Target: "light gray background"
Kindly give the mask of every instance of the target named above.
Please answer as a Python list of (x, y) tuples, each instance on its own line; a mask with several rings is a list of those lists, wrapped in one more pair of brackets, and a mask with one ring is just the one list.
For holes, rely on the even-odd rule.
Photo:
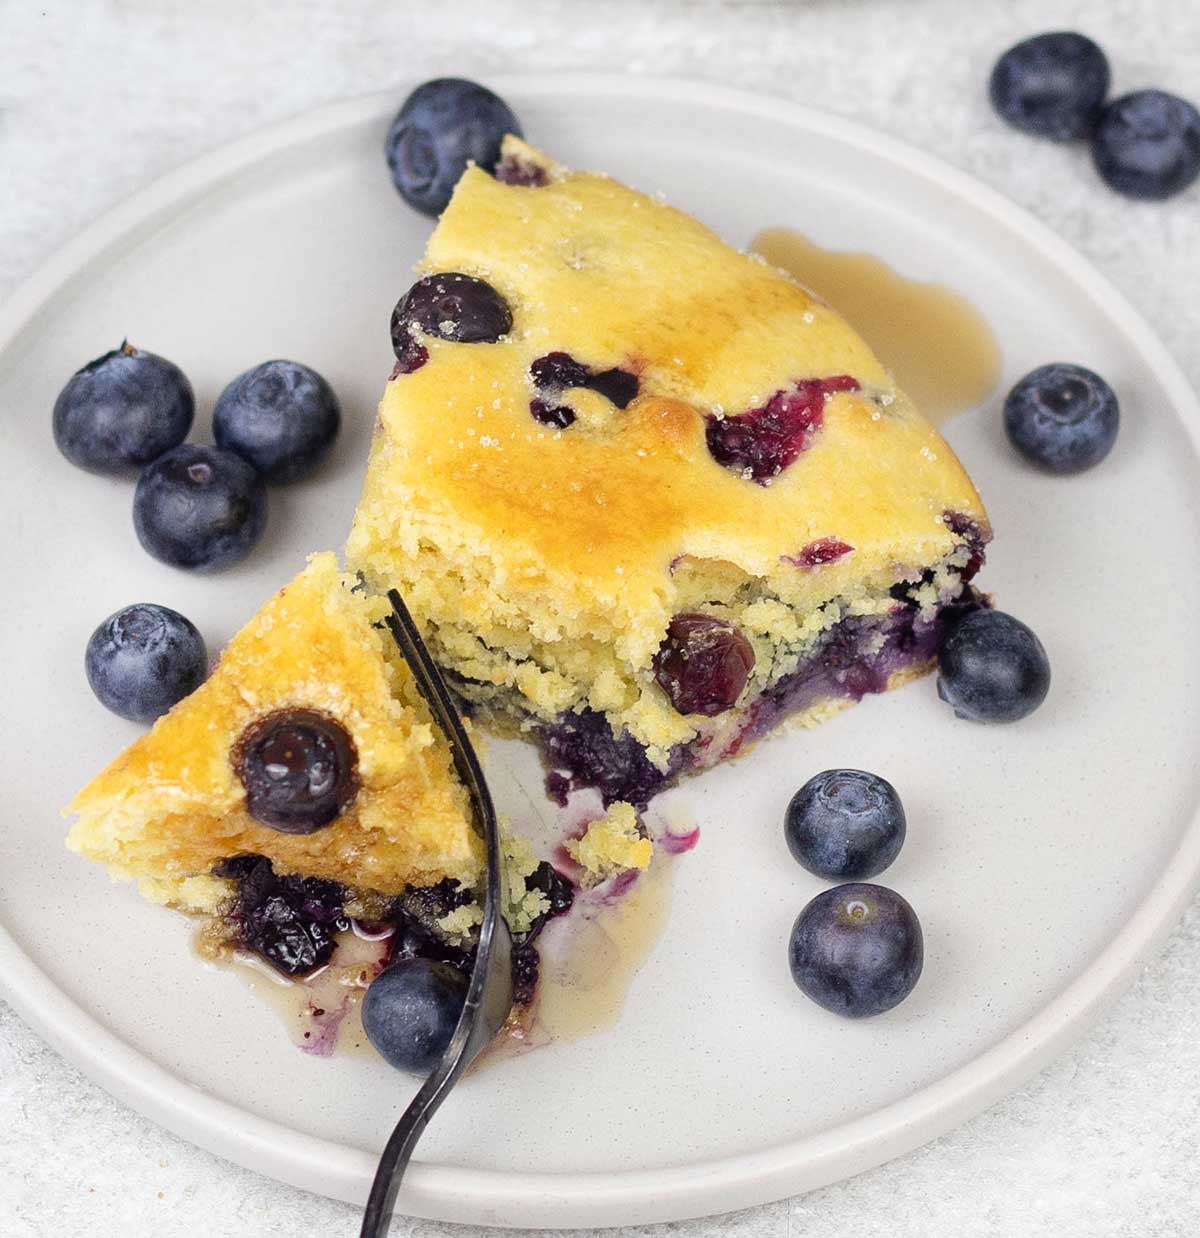
[[(0, 294), (6, 294), (44, 258), (104, 209), (179, 163), (264, 124), (337, 99), (440, 73), (537, 72), (575, 67), (709, 78), (813, 104), (867, 121), (964, 167), (1031, 209), (1087, 254), (1146, 314), (1200, 387), (1200, 186), (1167, 205), (1138, 205), (1116, 198), (1095, 181), (1084, 149), (1043, 145), (1001, 128), (985, 105), (983, 87), (994, 56), (1015, 39), (1046, 28), (1082, 28), (1108, 47), (1119, 91), (1153, 84), (1200, 96), (1200, 7), (1192, 0), (836, 0), (802, 2), (474, 3), (123, 0), (108, 3), (0, 0)], [(1104, 1021), (1066, 1056), (1016, 1094), (951, 1135), (879, 1170), (802, 1198), (717, 1219), (659, 1228), (687, 1235), (812, 1235), (821, 1238), (1019, 1238), (1023, 1236), (1155, 1238), (1196, 1233), (1200, 1201), (1200, 908), (1195, 905), (1158, 959)], [(326, 1238), (357, 1233), (356, 1210), (263, 1179), (196, 1150), (123, 1108), (65, 1064), (0, 1003), (0, 1237), (253, 1238), (289, 1234)], [(465, 1228), (397, 1218), (394, 1233), (469, 1238)], [(1147, 646), (1128, 655), (1153, 657), (1153, 607), (1170, 599), (1147, 599)]]

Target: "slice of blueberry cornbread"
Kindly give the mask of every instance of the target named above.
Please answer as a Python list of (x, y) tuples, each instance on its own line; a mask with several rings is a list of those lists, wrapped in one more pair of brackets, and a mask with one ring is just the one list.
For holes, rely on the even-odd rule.
[(552, 767), (552, 791), (595, 785), (608, 801), (644, 802), (675, 776), (729, 758), (789, 716), (806, 723), (930, 669), (952, 615), (981, 601), (970, 586), (991, 533), (979, 495), (953, 453), (842, 317), (784, 274), (725, 244), (693, 218), (601, 175), (571, 172), (510, 137), (495, 177), (469, 168), (430, 240), (418, 281), (397, 305), (392, 325), (397, 364), (383, 396), (367, 477), (347, 549), (348, 562), (376, 589), (398, 586), (421, 621), (436, 656), (483, 722), (535, 733)]
[[(469, 823), (469, 799), (455, 775), (450, 752), (392, 639), (378, 624), (388, 607), (341, 573), (334, 555), (321, 552), (232, 639), (211, 677), (130, 746), (77, 795), (66, 811), (78, 814), (67, 844), (85, 857), (105, 864), (114, 878), (135, 880), (146, 898), (210, 917), (206, 946), (250, 950), (287, 974), (306, 974), (331, 959), (339, 932), (354, 918), (395, 928), (390, 950), (415, 952), (469, 967), (477, 916), (469, 914), (482, 868), (482, 846)], [(517, 838), (506, 844), (505, 913), (518, 939), (522, 972), (537, 975), (530, 944), (543, 920), (570, 905), (570, 885)]]

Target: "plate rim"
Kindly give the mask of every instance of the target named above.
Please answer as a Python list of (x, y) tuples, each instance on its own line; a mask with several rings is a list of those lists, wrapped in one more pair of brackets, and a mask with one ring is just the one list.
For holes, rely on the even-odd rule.
[[(401, 1192), (397, 1210), (422, 1218), (507, 1227), (601, 1227), (680, 1220), (762, 1204), (841, 1180), (916, 1148), (973, 1116), (1028, 1079), (1073, 1041), (1126, 987), (1167, 936), (1200, 886), (1200, 807), (1153, 885), (1130, 917), (1076, 978), (1002, 1040), (935, 1082), (869, 1114), (812, 1135), (748, 1152), (662, 1169), (580, 1174), (518, 1173), (413, 1162)], [(110, 1093), (168, 1130), (219, 1156), (295, 1186), (351, 1202), (363, 1201), (375, 1163), (374, 1155), (261, 1118), (189, 1084), (126, 1043), (54, 984), (0, 923), (0, 995), (57, 1051)], [(691, 99), (703, 106), (727, 109), (819, 134), (934, 182), (1046, 259), (1086, 293), (1157, 375), (1193, 444), (1200, 451), (1200, 403), (1183, 371), (1139, 310), (1088, 260), (1035, 216), (974, 176), (871, 125), (784, 99), (684, 77), (575, 73), (487, 76), (500, 92), (542, 98), (564, 91)], [(282, 149), (390, 116), (404, 86), (314, 109), (253, 132), (188, 161), (113, 206), (39, 265), (0, 306), (0, 357), (74, 279), (144, 228)]]

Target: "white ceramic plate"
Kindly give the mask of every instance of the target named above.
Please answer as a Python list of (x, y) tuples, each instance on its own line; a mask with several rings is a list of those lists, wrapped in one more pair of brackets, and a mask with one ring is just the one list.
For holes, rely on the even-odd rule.
[[(739, 244), (767, 225), (796, 225), (825, 245), (872, 250), (911, 275), (949, 281), (985, 310), (1003, 343), (1006, 383), (1037, 363), (1062, 358), (1094, 365), (1118, 388), (1125, 418), (1114, 456), (1094, 473), (1062, 482), (1032, 474), (1006, 448), (994, 406), (961, 417), (949, 433), (988, 501), (998, 533), (984, 582), (1044, 637), (1056, 678), (1047, 706), (1021, 726), (985, 730), (955, 721), (926, 682), (862, 705), (819, 730), (766, 742), (747, 758), (671, 794), (703, 827), (700, 847), (678, 862), (671, 920), (614, 1030), (508, 1061), (465, 1083), (436, 1118), (405, 1185), (400, 1207), (416, 1215), (501, 1225), (560, 1226), (649, 1222), (729, 1210), (831, 1182), (916, 1146), (999, 1098), (1078, 1034), (1173, 924), (1200, 871), (1197, 783), (1200, 594), (1196, 399), (1152, 332), (1104, 280), (1037, 222), (965, 176), (884, 136), (812, 111), (696, 84), (574, 77), (499, 81), (536, 141), (576, 167), (598, 167), (669, 197)], [(397, 94), (327, 109), (241, 142), (173, 174), (90, 228), (13, 297), (0, 324), (3, 692), (0, 989), (56, 1047), (111, 1091), (178, 1133), (238, 1162), (312, 1190), (362, 1200), (383, 1138), (412, 1088), (377, 1061), (304, 1057), (233, 975), (196, 966), (182, 919), (148, 906), (63, 849), (58, 809), (78, 784), (137, 733), (92, 701), (80, 665), (86, 637), (99, 618), (131, 600), (158, 600), (190, 614), (217, 647), (315, 548), (340, 545), (355, 500), (377, 394), (391, 364), (386, 322), (429, 230), (392, 192), (379, 149)], [(126, 336), (179, 362), (193, 378), (204, 415), (230, 376), (271, 355), (301, 358), (328, 375), (349, 414), (336, 458), (316, 482), (274, 494), (268, 537), (247, 563), (220, 577), (198, 579), (159, 566), (139, 551), (130, 524), (131, 486), (77, 473), (57, 455), (49, 433), (52, 399), (70, 371)], [(890, 1015), (860, 1025), (837, 1021), (797, 995), (786, 973), (784, 943), (794, 914), (822, 886), (789, 861), (778, 827), (788, 796), (810, 773), (833, 764), (875, 768), (898, 784), (910, 814), (909, 844), (885, 879), (910, 897), (927, 930), (926, 974), (912, 998)], [(519, 825), (536, 813), (537, 777), (529, 754), (499, 751), (504, 800)]]

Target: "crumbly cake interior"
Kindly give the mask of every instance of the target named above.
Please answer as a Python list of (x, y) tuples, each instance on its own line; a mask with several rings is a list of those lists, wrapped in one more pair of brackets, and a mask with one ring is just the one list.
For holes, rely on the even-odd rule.
[[(400, 366), (384, 392), (364, 490), (347, 547), (348, 560), (375, 588), (399, 587), (422, 622), (435, 654), (485, 723), (532, 731), (551, 750), (557, 737), (587, 731), (589, 746), (617, 743), (664, 778), (733, 754), (785, 715), (816, 721), (836, 707), (928, 669), (938, 649), (939, 616), (976, 600), (969, 586), (990, 533), (981, 500), (953, 453), (843, 319), (784, 274), (724, 244), (694, 219), (601, 175), (570, 172), (510, 138), (499, 179), (468, 169), (431, 239), (421, 273), (460, 272), (488, 281), (512, 309), (512, 328), (498, 342), (464, 343), (427, 334), (420, 340), (423, 362)], [(717, 619), (749, 642), (754, 661), (736, 703), (712, 716), (680, 709), (663, 688), (654, 662), (674, 617), (698, 614)], [(608, 789), (610, 797), (645, 799), (636, 778)], [(806, 675), (809, 688), (784, 704), (776, 689)], [(586, 756), (566, 766), (577, 782), (595, 784)], [(837, 682), (838, 659), (868, 668)], [(834, 649), (823, 692), (811, 664), (828, 662)], [(596, 379), (624, 374), (622, 396)], [(545, 424), (547, 401), (562, 423)]]
[[(229, 881), (213, 874), (222, 861), (241, 855), (265, 856), (278, 874), (300, 874), (387, 896), (446, 880), (473, 883), (481, 869), (482, 848), (470, 825), (467, 795), (453, 774), (450, 752), (390, 637), (376, 626), (387, 604), (356, 589), (329, 552), (313, 556), (303, 573), (273, 597), (228, 645), (211, 677), (119, 756), (76, 796), (66, 811), (79, 814), (67, 841), (72, 850), (106, 865), (114, 877), (137, 880), (145, 896), (190, 910), (213, 911), (231, 892)], [(235, 757), (246, 731), (263, 719), (294, 710), (310, 710), (343, 726), (355, 749), (357, 789), (352, 800), (331, 823), (310, 833), (284, 833), (251, 816)]]

